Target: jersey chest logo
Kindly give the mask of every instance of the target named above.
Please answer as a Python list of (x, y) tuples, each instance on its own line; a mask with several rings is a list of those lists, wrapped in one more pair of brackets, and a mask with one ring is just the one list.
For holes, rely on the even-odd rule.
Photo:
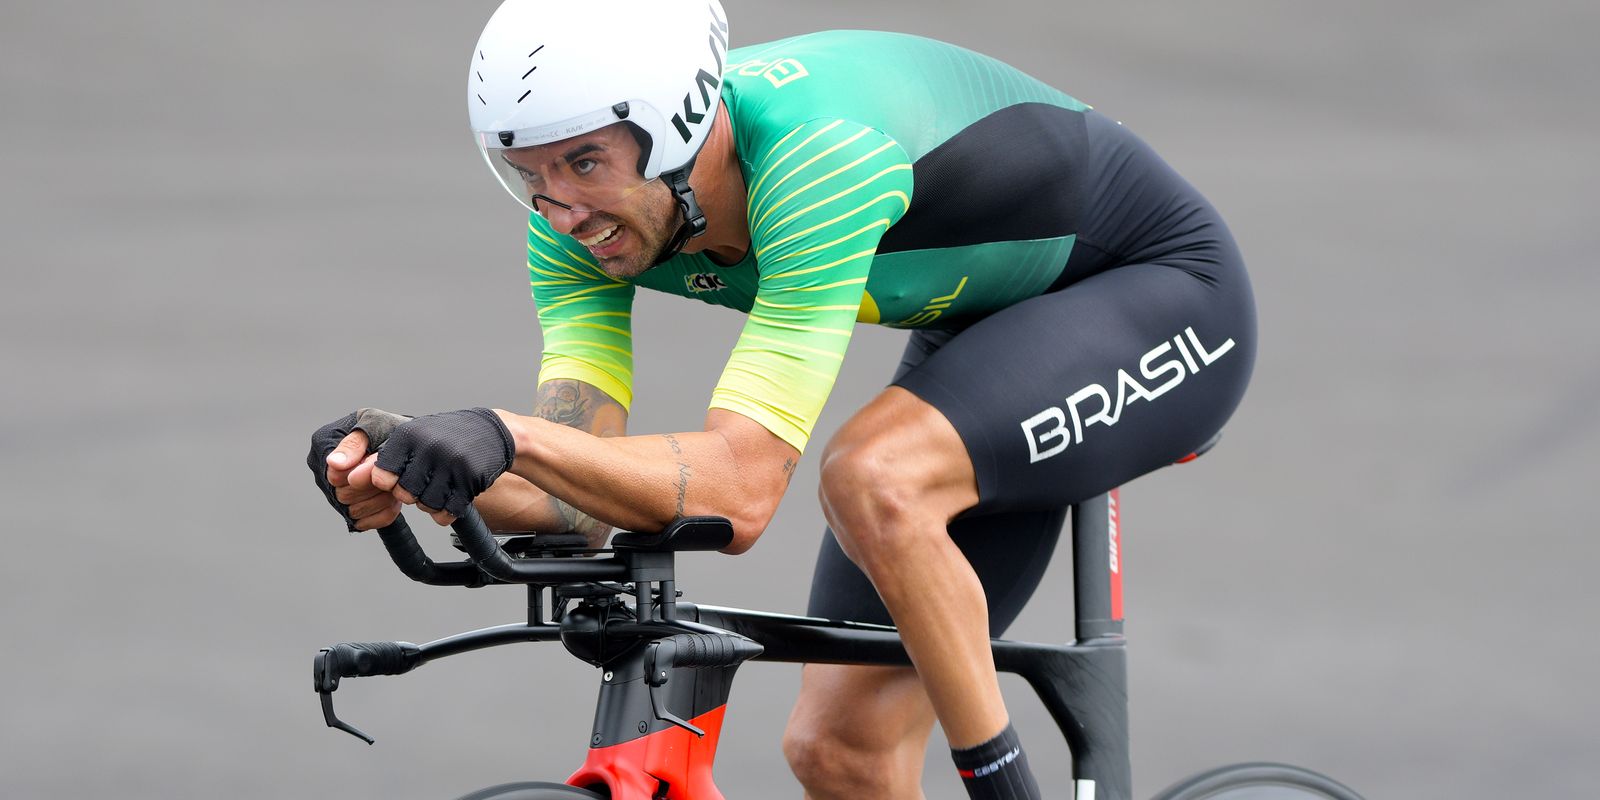
[(809, 73), (802, 63), (795, 59), (786, 57), (771, 61), (756, 60), (729, 65), (728, 69), (732, 71), (736, 69), (738, 74), (747, 77), (763, 77), (775, 88), (780, 88), (789, 83), (807, 77)]
[(723, 290), (729, 288), (716, 273), (695, 273), (684, 276), (687, 290), (692, 293)]

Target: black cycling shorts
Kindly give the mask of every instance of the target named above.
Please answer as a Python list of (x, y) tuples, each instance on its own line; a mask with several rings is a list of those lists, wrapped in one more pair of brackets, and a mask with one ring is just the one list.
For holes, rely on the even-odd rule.
[[(1217, 211), (1143, 143), (1118, 124), (1092, 111), (1086, 119), (1090, 152), (1084, 220), (1065, 270), (1051, 291), (1010, 306), (959, 330), (913, 331), (893, 382), (934, 406), (952, 422), (973, 460), (980, 502), (949, 527), (952, 537), (975, 567), (987, 595), (992, 635), (1005, 631), (1035, 589), (1059, 535), (1067, 505), (1102, 493), (1189, 454), (1213, 436), (1237, 407), (1251, 373), (1256, 347), (1254, 302), (1240, 253)], [(889, 624), (889, 616), (865, 576), (847, 559), (829, 530), (817, 564), (808, 613), (814, 616)]]

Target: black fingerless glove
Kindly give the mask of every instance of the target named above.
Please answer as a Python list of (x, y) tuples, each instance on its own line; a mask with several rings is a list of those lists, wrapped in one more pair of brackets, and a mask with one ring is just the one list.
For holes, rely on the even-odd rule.
[(331, 506), (342, 515), (350, 532), (356, 531), (355, 522), (350, 516), (348, 507), (336, 499), (334, 487), (327, 480), (327, 457), (347, 435), (356, 430), (363, 430), (368, 436), (368, 453), (381, 446), (395, 428), (412, 418), (373, 408), (364, 408), (319, 428), (313, 435), (306, 463), (314, 475), (315, 482)]
[(515, 456), (514, 440), (509, 430), (495, 413), (484, 407), (418, 417), (395, 428), (378, 452), (377, 467), (397, 474), (399, 486), (411, 493), (421, 505), (458, 516), (463, 514), (474, 498), (489, 488), (498, 477), (509, 469)]
[(356, 531), (355, 522), (350, 516), (348, 507), (336, 499), (334, 487), (327, 480), (327, 457), (354, 428), (357, 414), (351, 413), (320, 428), (312, 434), (309, 452), (307, 458), (307, 466), (313, 473), (316, 485), (321, 490), (329, 504), (344, 518), (348, 530), (352, 532)]

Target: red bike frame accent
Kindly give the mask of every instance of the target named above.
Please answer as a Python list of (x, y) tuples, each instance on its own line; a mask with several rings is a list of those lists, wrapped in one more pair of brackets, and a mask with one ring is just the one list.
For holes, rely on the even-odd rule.
[(1120, 489), (1111, 489), (1107, 505), (1110, 557), (1110, 589), (1111, 619), (1119, 621), (1124, 620), (1123, 605), (1122, 555), (1120, 528)]
[[(589, 749), (585, 763), (565, 783), (576, 787), (608, 786), (612, 800), (723, 800), (723, 796), (713, 783), (712, 768), (726, 708), (723, 704), (689, 721), (706, 732), (704, 737), (698, 737), (686, 729), (675, 726), (616, 745)], [(666, 794), (658, 794), (662, 784), (666, 785)]]

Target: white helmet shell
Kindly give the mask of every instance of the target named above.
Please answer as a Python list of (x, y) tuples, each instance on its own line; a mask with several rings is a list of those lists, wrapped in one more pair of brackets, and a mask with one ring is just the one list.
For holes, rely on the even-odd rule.
[(688, 165), (706, 140), (718, 109), (728, 40), (726, 18), (719, 0), (612, 0), (601, 4), (574, 0), (505, 0), (488, 22), (473, 53), (468, 78), (469, 117), (476, 139), (483, 150), (532, 146), (571, 138), (623, 120), (636, 124), (649, 137), (650, 151), (642, 177), (648, 180)]

